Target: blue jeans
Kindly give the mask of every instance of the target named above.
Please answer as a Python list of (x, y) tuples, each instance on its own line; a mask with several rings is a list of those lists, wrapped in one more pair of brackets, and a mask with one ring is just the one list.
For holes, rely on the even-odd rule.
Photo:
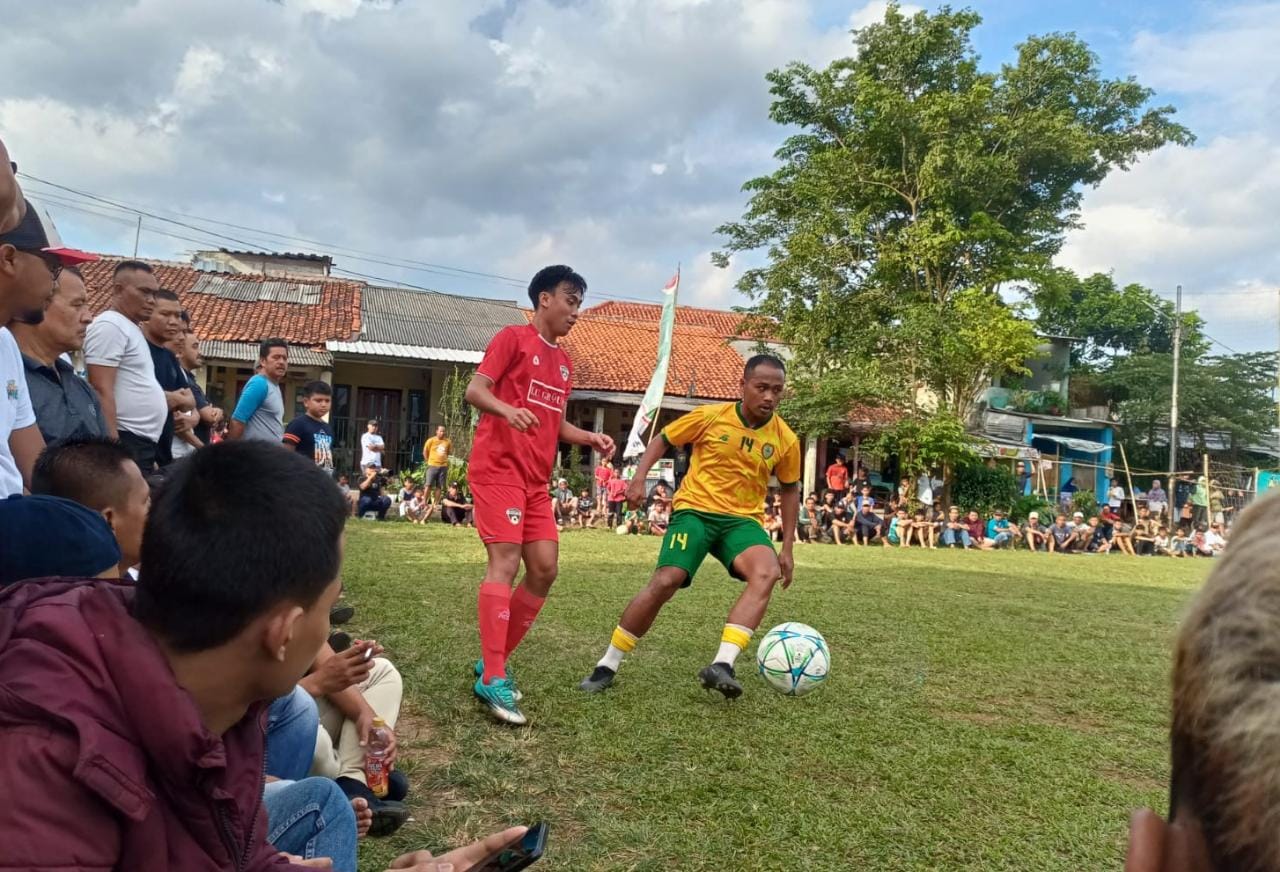
[(360, 496), (357, 508), (357, 517), (362, 517), (367, 512), (376, 512), (379, 520), (384, 520), (391, 505), (391, 497), (383, 496), (374, 497), (370, 496)]
[(292, 692), (276, 699), (269, 708), (266, 744), (266, 774), (282, 780), (299, 781), (308, 775), (315, 752), (319, 719), (317, 704), (308, 692), (296, 685)]
[(994, 547), (1001, 548), (1009, 544), (1012, 539), (1012, 534), (1008, 532), (997, 532), (997, 533), (994, 539)]
[(319, 777), (293, 781), (272, 782), (265, 785), (264, 798), (268, 819), (267, 841), (278, 849), (307, 859), (326, 857), (331, 858), (335, 872), (356, 872), (356, 817), (348, 799), (335, 781)]
[(943, 545), (949, 547), (953, 546), (957, 542), (957, 537), (965, 548), (971, 547), (972, 541), (968, 531), (963, 529), (961, 530), (955, 530), (948, 528), (943, 531), (942, 538)]

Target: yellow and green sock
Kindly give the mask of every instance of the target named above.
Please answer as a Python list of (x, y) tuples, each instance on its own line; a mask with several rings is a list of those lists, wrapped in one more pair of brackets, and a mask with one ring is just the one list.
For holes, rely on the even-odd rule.
[(749, 643), (753, 630), (744, 626), (735, 624), (726, 624), (722, 633), (722, 637), (719, 649), (713, 662), (718, 663), (724, 663), (732, 667), (739, 653), (746, 648)]
[(608, 650), (597, 665), (605, 667), (613, 671), (617, 672), (624, 655), (632, 651), (636, 646), (639, 639), (618, 625), (613, 632)]

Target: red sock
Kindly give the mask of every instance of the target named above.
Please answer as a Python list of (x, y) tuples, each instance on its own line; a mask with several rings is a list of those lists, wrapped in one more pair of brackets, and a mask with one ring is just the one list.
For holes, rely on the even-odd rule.
[(537, 597), (528, 591), (526, 585), (522, 584), (515, 589), (510, 601), (510, 620), (506, 636), (505, 653), (508, 658), (523, 639), (534, 622), (546, 599)]
[(505, 678), (505, 660), (506, 642), (510, 620), (511, 589), (505, 584), (486, 581), (480, 586), (478, 600), (478, 618), (481, 641), (483, 664), (483, 681), (487, 684), (494, 677)]

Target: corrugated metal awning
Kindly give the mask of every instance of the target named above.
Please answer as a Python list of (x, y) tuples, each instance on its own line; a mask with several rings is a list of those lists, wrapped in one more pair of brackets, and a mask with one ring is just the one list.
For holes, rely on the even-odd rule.
[[(259, 343), (229, 341), (206, 339), (200, 339), (200, 354), (208, 361), (231, 361), (245, 363), (256, 363), (258, 359)], [(333, 363), (332, 355), (324, 350), (289, 344), (289, 363), (295, 366), (312, 366), (331, 369)]]
[(1035, 433), (1034, 438), (1052, 441), (1070, 449), (1086, 453), (1097, 454), (1110, 450), (1113, 446), (1102, 443), (1084, 439), (1040, 433)]
[(334, 353), (421, 360), (479, 364), (483, 358), (483, 351), (479, 351), (359, 340), (360, 341), (326, 341), (327, 350)]

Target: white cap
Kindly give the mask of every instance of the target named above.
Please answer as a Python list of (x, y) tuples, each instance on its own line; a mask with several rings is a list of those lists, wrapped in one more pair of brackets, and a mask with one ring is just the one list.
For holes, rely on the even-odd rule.
[(1033, 511), (1029, 513), (1028, 519), (1034, 519), (1039, 520), (1039, 515), (1037, 511)]

